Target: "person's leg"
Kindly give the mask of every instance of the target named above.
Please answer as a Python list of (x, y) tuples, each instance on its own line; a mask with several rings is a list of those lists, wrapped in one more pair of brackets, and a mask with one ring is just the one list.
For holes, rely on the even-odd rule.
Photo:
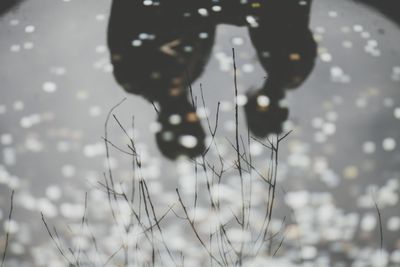
[(265, 136), (271, 133), (277, 133), (281, 132), (281, 123), (287, 119), (288, 115), (288, 110), (278, 104), (284, 97), (286, 89), (298, 87), (306, 79), (313, 69), (316, 55), (316, 45), (311, 32), (308, 27), (309, 8), (310, 2), (304, 1), (303, 5), (298, 5), (299, 1), (291, 1), (281, 0), (278, 5), (271, 5), (269, 10), (262, 14), (257, 22), (257, 27), (250, 27), (250, 36), (253, 44), (257, 50), (257, 54), (261, 64), (267, 73), (267, 78), (262, 88), (254, 94), (249, 96), (248, 102), (246, 106), (246, 114), (249, 126), (255, 135), (261, 136)]
[(316, 55), (316, 45), (309, 27), (309, 16), (311, 1), (298, 1), (284, 0), (276, 1), (272, 0), (270, 4), (260, 15), (258, 19), (258, 27), (250, 27), (250, 36), (253, 44), (257, 50), (257, 54), (261, 64), (267, 73), (269, 80), (274, 80), (274, 83), (280, 83), (285, 89), (299, 86), (308, 76), (313, 68)]
[[(180, 10), (179, 5), (168, 2), (170, 6), (155, 6), (143, 6), (142, 1), (120, 0), (115, 0), (113, 6), (110, 20), (108, 40), (115, 77), (117, 81), (127, 92), (141, 95), (149, 101), (158, 103), (160, 108), (158, 121), (163, 125), (161, 131), (157, 133), (157, 141), (160, 149), (167, 157), (174, 158), (181, 154), (194, 156), (202, 152), (205, 135), (191, 103), (188, 98), (187, 85), (197, 78), (202, 72), (208, 60), (214, 39), (214, 30), (215, 26), (210, 23), (199, 23), (184, 16), (184, 9)], [(197, 143), (187, 142), (191, 137), (195, 137)], [(176, 9), (170, 9), (172, 5)]]
[[(205, 147), (204, 142), (205, 138), (205, 134), (191, 100), (188, 96), (188, 86), (196, 79), (200, 76), (208, 60), (213, 42), (214, 31), (204, 29), (200, 32), (188, 33), (184, 37), (178, 38), (164, 45), (161, 57), (167, 56), (164, 67), (160, 68), (161, 65), (156, 65), (156, 72), (159, 77), (161, 87), (153, 87), (156, 89), (150, 97), (150, 101), (154, 101), (158, 102), (160, 109), (158, 121), (162, 124), (162, 129), (157, 133), (156, 137), (158, 145), (163, 154), (170, 158), (175, 158), (182, 154), (192, 157), (197, 156), (204, 152)], [(203, 40), (198, 34), (207, 35), (208, 40)], [(172, 59), (172, 64), (166, 63)]]

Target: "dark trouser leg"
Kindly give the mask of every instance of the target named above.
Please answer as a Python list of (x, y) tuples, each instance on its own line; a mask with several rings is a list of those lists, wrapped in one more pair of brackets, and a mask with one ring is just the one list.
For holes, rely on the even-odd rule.
[(252, 29), (250, 33), (252, 41), (257, 50), (258, 57), (263, 67), (267, 73), (266, 90), (268, 90), (268, 84), (278, 86), (284, 89), (297, 87), (307, 78), (313, 69), (316, 55), (316, 44), (309, 29), (299, 29), (295, 28), (291, 29), (270, 29), (261, 27), (256, 29)]
[(115, 0), (110, 20), (108, 40), (115, 77), (117, 81), (127, 92), (141, 95), (151, 102), (156, 102), (160, 104), (160, 108), (158, 120), (163, 128), (156, 135), (158, 144), (160, 149), (166, 157), (174, 158), (181, 154), (192, 156), (200, 154), (204, 148), (204, 142), (205, 134), (196, 115), (194, 108), (189, 102), (186, 89), (188, 84), (197, 78), (202, 72), (208, 60), (214, 38), (214, 25), (190, 20), (184, 22), (181, 18), (182, 14), (177, 9), (173, 12), (157, 7), (143, 7), (140, 1)]
[[(255, 135), (260, 136), (265, 136), (271, 133), (281, 133), (281, 124), (288, 118), (288, 110), (278, 104), (284, 97), (286, 89), (298, 87), (306, 79), (313, 69), (316, 55), (316, 44), (310, 31), (307, 24), (308, 23), (307, 14), (290, 15), (287, 19), (281, 18), (267, 17), (259, 22), (259, 27), (250, 28), (250, 34), (252, 42), (256, 49), (261, 64), (267, 73), (267, 78), (263, 87), (254, 95), (250, 96), (246, 108), (246, 114), (249, 126)], [(284, 12), (283, 8), (278, 15), (283, 17)]]

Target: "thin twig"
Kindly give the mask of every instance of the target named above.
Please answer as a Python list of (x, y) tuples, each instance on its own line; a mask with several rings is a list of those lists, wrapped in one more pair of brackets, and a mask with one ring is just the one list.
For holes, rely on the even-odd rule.
[(9, 243), (10, 229), (9, 230), (11, 220), (12, 218), (13, 209), (14, 203), (14, 190), (12, 190), (10, 200), (10, 209), (8, 219), (8, 229), (5, 230), (7, 230), (6, 233), (5, 247), (3, 252), (1, 264), (0, 266), (3, 267), (6, 257), (8, 247)]
[(176, 192), (178, 196), (179, 203), (180, 203), (185, 215), (186, 219), (189, 223), (194, 233), (202, 246), (206, 251), (208, 254), (218, 265), (223, 266), (223, 264), (216, 258), (205, 244), (201, 237), (200, 236), (195, 226), (193, 221), (191, 220), (187, 211), (187, 209), (183, 202), (178, 188), (177, 187)]
[(383, 232), (382, 221), (380, 209), (375, 199), (373, 197), (373, 199), (375, 206), (378, 216), (379, 222), (380, 239), (380, 248), (382, 251), (383, 247)]

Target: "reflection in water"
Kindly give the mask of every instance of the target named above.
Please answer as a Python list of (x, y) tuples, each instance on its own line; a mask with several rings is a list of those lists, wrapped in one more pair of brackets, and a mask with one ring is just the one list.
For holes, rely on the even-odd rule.
[(204, 149), (204, 140), (205, 134), (196, 115), (195, 110), (188, 97), (187, 85), (197, 79), (205, 68), (214, 42), (216, 24), (225, 23), (240, 26), (248, 26), (251, 40), (256, 49), (259, 61), (269, 76), (263, 87), (249, 97), (245, 110), (249, 128), (257, 137), (281, 132), (281, 123), (288, 118), (288, 110), (279, 106), (279, 101), (284, 98), (284, 90), (299, 86), (306, 78), (312, 70), (316, 54), (316, 45), (308, 26), (311, 1), (273, 1), (269, 2), (249, 1), (189, 1), (185, 0), (165, 1), (134, 1), (122, 0), (113, 2), (109, 27), (108, 40), (115, 77), (118, 82), (126, 91), (143, 96), (149, 101), (158, 103), (160, 107), (158, 120), (162, 126), (156, 138), (160, 149), (167, 157), (174, 158), (180, 154), (191, 156), (199, 155)]
[[(320, 60), (305, 90), (291, 94), (291, 123), (294, 131), (281, 153), (279, 186), (288, 193), (280, 194), (271, 233), (283, 229), (283, 245), (275, 260), (284, 259), (295, 263), (269, 263), (258, 266), (400, 266), (399, 238), (400, 220), (398, 209), (399, 191), (399, 148), (398, 122), (400, 118), (400, 107), (398, 94), (400, 71), (398, 50), (399, 32), (391, 23), (354, 4), (345, 5), (345, 0), (315, 2), (313, 28), (321, 49)], [(5, 230), (10, 229), (10, 245), (4, 266), (65, 266), (39, 218), (41, 211), (58, 230), (66, 250), (70, 247), (94, 259), (100, 258), (99, 266), (104, 264), (109, 256), (115, 255), (110, 265), (124, 262), (124, 254), (113, 254), (120, 245), (126, 247), (109, 213), (107, 194), (99, 192), (96, 185), (102, 181), (104, 150), (100, 136), (104, 121), (103, 106), (107, 107), (122, 98), (122, 90), (110, 90), (113, 86), (103, 40), (107, 1), (28, 1), (16, 12), (0, 20), (1, 56), (3, 62), (0, 110), (1, 123), (0, 144), (1, 155), (0, 170), (0, 253), (3, 252)], [(177, 200), (170, 194), (176, 184), (183, 190), (185, 202), (190, 204), (199, 177), (201, 192), (205, 192), (205, 180), (192, 169), (189, 161), (165, 162), (149, 147), (146, 132), (150, 115), (140, 111), (142, 102), (132, 108), (142, 116), (134, 122), (138, 127), (138, 147), (143, 153), (143, 177), (149, 181), (149, 187), (158, 211), (164, 212)], [(175, 147), (181, 143), (192, 148), (197, 142), (191, 137), (200, 131), (192, 105), (185, 93), (164, 107), (171, 111), (160, 113), (159, 121), (172, 132), (186, 115), (190, 128), (179, 130), (187, 135), (176, 142), (164, 142), (175, 149), (161, 148), (169, 152), (180, 153)], [(189, 238), (181, 220), (172, 215), (165, 220), (167, 240), (183, 250), (186, 266), (208, 266), (205, 261), (198, 265), (189, 263), (191, 258), (202, 260), (198, 242)], [(284, 97), (283, 85), (269, 79), (258, 94), (249, 95), (247, 108), (260, 106), (257, 114), (267, 115), (259, 111), (278, 109), (277, 100)], [(113, 157), (110, 162), (115, 169), (115, 177), (128, 191), (132, 180), (130, 157), (125, 165), (124, 157)], [(229, 175), (221, 187), (225, 201), (236, 205), (239, 194), (237, 177)], [(129, 42), (141, 49), (159, 36), (149, 31), (134, 31)], [(232, 135), (232, 119), (231, 108), (221, 108), (222, 134), (221, 140)], [(260, 143), (252, 142), (248, 155), (252, 155), (255, 166), (267, 166)], [(14, 221), (7, 223), (11, 188), (16, 190)], [(205, 218), (199, 225), (208, 229), (213, 214), (199, 208), (198, 218)], [(86, 210), (85, 194), (87, 190), (90, 227), (82, 229), (82, 217)], [(275, 128), (270, 119), (262, 116), (252, 129), (259, 125), (264, 132), (267, 126)], [(127, 139), (117, 126), (109, 135), (118, 143)], [(255, 184), (254, 202), (265, 200), (265, 192)], [(125, 224), (129, 210), (122, 204), (121, 224)], [(134, 73), (141, 73), (141, 68), (150, 63), (148, 54), (146, 61), (139, 62)], [(219, 72), (216, 60), (207, 66), (207, 72)], [(232, 95), (233, 87), (220, 87), (222, 93), (213, 95)], [(119, 31), (130, 31), (135, 23), (121, 24)], [(91, 234), (93, 229), (100, 246), (90, 244)], [(382, 210), (382, 226), (376, 211), (374, 199)], [(232, 154), (228, 143), (223, 141), (227, 159)], [(379, 227), (383, 228), (383, 248), (380, 244)], [(89, 26), (78, 31), (69, 24)], [(267, 40), (276, 33), (267, 30), (264, 36)], [(364, 48), (366, 44), (372, 44), (375, 54)], [(247, 47), (241, 60), (249, 60)], [(285, 225), (280, 222), (281, 216), (288, 215)], [(123, 113), (130, 123), (130, 110)], [(76, 57), (79, 50), (84, 52), (83, 57)], [(202, 148), (192, 150), (193, 155), (200, 152)], [(283, 121), (288, 111), (281, 111)], [(250, 80), (248, 75), (238, 80)], [(146, 110), (153, 111), (149, 103)], [(35, 32), (25, 30), (34, 27)], [(297, 54), (291, 57), (296, 62)]]

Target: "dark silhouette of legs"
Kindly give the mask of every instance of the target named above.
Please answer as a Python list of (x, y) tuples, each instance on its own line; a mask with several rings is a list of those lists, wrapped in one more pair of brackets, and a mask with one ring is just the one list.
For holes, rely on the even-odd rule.
[(304, 81), (313, 68), (316, 46), (308, 27), (310, 1), (273, 0), (261, 2), (251, 0), (247, 2), (221, 0), (217, 3), (221, 9), (217, 12), (212, 12), (215, 3), (211, 1), (170, 0), (158, 2), (154, 1), (146, 5), (141, 1), (119, 0), (113, 2), (108, 35), (108, 40), (116, 80), (127, 92), (141, 95), (151, 102), (157, 102), (160, 106), (158, 120), (162, 128), (156, 135), (158, 145), (163, 154), (170, 158), (175, 158), (181, 154), (192, 156), (200, 155), (204, 148), (205, 134), (201, 127), (194, 108), (188, 99), (187, 84), (195, 80), (202, 72), (208, 60), (214, 40), (215, 26), (219, 23), (227, 23), (249, 26), (251, 39), (256, 49), (261, 63), (269, 76), (263, 87), (255, 94), (249, 96), (249, 100), (245, 108), (248, 124), (253, 133), (258, 136), (265, 136), (269, 133), (279, 133), (282, 122), (287, 119), (288, 110), (279, 106), (279, 102), (284, 96), (284, 89), (295, 87)]

